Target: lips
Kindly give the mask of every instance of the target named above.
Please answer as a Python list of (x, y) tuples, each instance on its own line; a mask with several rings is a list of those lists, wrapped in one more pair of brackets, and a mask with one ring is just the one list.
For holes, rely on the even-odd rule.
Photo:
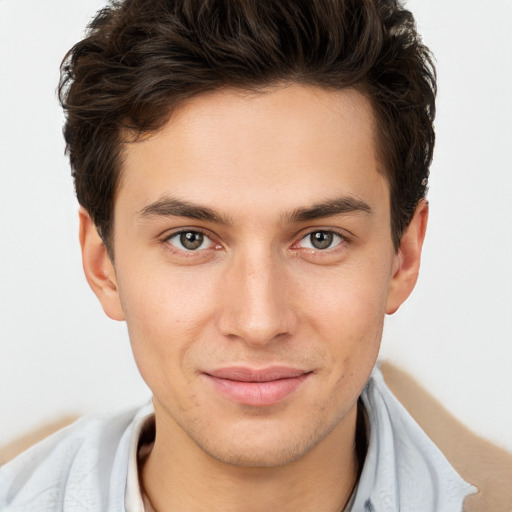
[(280, 402), (293, 393), (310, 376), (311, 372), (295, 368), (275, 366), (262, 369), (254, 369), (243, 367), (233, 367), (217, 369), (206, 373), (205, 375), (216, 391), (220, 392), (224, 397), (236, 403), (253, 406), (268, 406)]

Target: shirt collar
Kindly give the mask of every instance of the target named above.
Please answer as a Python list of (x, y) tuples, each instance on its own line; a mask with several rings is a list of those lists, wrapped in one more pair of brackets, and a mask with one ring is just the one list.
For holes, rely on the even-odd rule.
[(456, 472), (441, 452), (421, 429), (388, 388), (379, 369), (376, 367), (361, 396), (366, 411), (369, 424), (369, 445), (362, 473), (358, 485), (352, 511), (379, 512), (395, 512), (399, 510), (413, 510), (417, 512), (460, 512), (465, 498), (477, 489), (464, 481)]

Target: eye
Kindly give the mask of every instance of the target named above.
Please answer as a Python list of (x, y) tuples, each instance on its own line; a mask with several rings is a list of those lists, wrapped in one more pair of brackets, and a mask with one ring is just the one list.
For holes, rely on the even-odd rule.
[(188, 231), (182, 231), (174, 234), (167, 239), (167, 242), (178, 249), (183, 251), (196, 251), (213, 247), (216, 244), (206, 235), (199, 231), (190, 230)]
[(324, 250), (333, 248), (337, 246), (343, 242), (343, 237), (340, 235), (332, 231), (320, 230), (322, 231), (315, 231), (308, 234), (301, 239), (298, 245), (299, 247), (304, 248), (316, 250)]

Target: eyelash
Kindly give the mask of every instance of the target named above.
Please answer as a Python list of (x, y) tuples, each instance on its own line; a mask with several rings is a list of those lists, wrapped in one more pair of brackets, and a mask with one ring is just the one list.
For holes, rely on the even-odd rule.
[[(200, 254), (205, 254), (204, 251), (217, 250), (221, 249), (222, 245), (215, 241), (214, 237), (208, 232), (198, 228), (192, 229), (183, 229), (166, 235), (161, 239), (166, 249), (176, 254), (177, 252), (180, 256), (191, 257), (196, 257)], [(301, 236), (297, 241), (292, 244), (291, 249), (301, 249), (298, 245), (304, 240), (316, 233), (330, 234), (339, 238), (339, 242), (333, 247), (329, 247), (322, 249), (312, 247), (303, 249), (316, 256), (320, 256), (323, 254), (330, 254), (340, 249), (350, 243), (350, 239), (346, 234), (334, 229), (317, 229), (319, 228), (307, 232)], [(181, 249), (172, 244), (169, 240), (188, 233), (200, 234), (211, 242), (211, 246), (201, 249)]]
[[(196, 228), (192, 229), (182, 229), (176, 232), (166, 235), (162, 240), (168, 250), (189, 256), (193, 256), (203, 251), (210, 249), (217, 250), (222, 246), (218, 243), (216, 243), (211, 234), (203, 230)], [(192, 233), (202, 235), (204, 238), (209, 240), (212, 246), (202, 249), (194, 250), (185, 248), (181, 249), (175, 246), (171, 243), (171, 239), (181, 236), (188, 233)]]
[(336, 238), (340, 239), (334, 246), (330, 246), (322, 249), (322, 248), (309, 247), (303, 248), (312, 252), (319, 253), (325, 253), (335, 251), (339, 246), (344, 245), (348, 243), (347, 237), (343, 234), (333, 229), (316, 229), (305, 234), (293, 245), (295, 246), (299, 245), (302, 241), (306, 240), (316, 233), (328, 234), (332, 236), (331, 244), (334, 243)]

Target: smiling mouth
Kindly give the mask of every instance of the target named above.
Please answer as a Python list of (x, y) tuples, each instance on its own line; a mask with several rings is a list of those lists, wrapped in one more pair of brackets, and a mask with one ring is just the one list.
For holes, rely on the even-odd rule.
[(294, 392), (313, 372), (287, 367), (271, 367), (263, 369), (253, 369), (241, 367), (229, 367), (215, 370), (204, 374), (212, 384), (214, 388), (226, 398), (236, 403), (252, 406), (266, 406), (275, 404), (283, 400)]

